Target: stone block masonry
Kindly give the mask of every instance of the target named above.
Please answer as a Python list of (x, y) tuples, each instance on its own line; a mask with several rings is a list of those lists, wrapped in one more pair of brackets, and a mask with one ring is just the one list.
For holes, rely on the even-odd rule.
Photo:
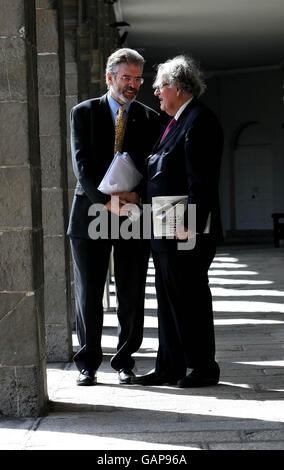
[(47, 401), (45, 358), (44, 294), (43, 242), (41, 192), (41, 169), (39, 135), (35, 15), (35, 2), (31, 0), (3, 0), (1, 4), (0, 31), (0, 131), (1, 135), (0, 146), (0, 311), (0, 415), (23, 417), (30, 416), (39, 416), (45, 412)]
[(44, 292), (46, 332), (46, 353), (48, 362), (69, 362), (72, 357), (71, 294), (70, 267), (70, 254), (69, 241), (66, 235), (69, 214), (68, 193), (67, 150), (67, 131), (65, 75), (64, 30), (62, 1), (50, 2), (36, 1), (38, 72), (39, 114), (41, 165), (42, 171), (42, 194), (44, 249)]

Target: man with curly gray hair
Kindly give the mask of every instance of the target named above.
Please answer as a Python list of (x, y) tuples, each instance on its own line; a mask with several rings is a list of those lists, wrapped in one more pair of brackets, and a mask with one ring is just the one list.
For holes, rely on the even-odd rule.
[(176, 86), (181, 89), (184, 93), (188, 93), (198, 98), (203, 94), (206, 88), (206, 85), (204, 81), (203, 74), (193, 59), (189, 57), (180, 55), (158, 66), (157, 74), (153, 86), (155, 89), (159, 85), (162, 77), (167, 77), (167, 82), (172, 86)]
[[(177, 225), (173, 239), (152, 238), (151, 245), (155, 269), (157, 297), (158, 303), (159, 345), (154, 372), (140, 377), (133, 377), (131, 382), (135, 384), (150, 385), (178, 384), (179, 388), (215, 385), (219, 382), (219, 366), (215, 359), (215, 344), (211, 293), (208, 283), (208, 270), (216, 252), (216, 242), (221, 231), (218, 214), (218, 184), (223, 143), (223, 132), (215, 115), (198, 99), (205, 90), (205, 84), (200, 69), (190, 57), (178, 56), (159, 65), (154, 83), (155, 95), (160, 101), (160, 108), (172, 118), (148, 159), (148, 202), (152, 202), (154, 197), (173, 196), (187, 197), (188, 205), (185, 212), (183, 224)], [(194, 234), (188, 224), (188, 214), (194, 205), (196, 209), (196, 227)], [(194, 237), (195, 243), (187, 244)]]

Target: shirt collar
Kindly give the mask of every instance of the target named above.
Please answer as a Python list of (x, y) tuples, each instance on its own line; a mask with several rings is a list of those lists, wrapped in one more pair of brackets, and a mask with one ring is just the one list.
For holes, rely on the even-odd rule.
[[(116, 115), (121, 104), (114, 99), (109, 92), (108, 95), (108, 100), (111, 110), (114, 115)], [(125, 108), (125, 112), (128, 114), (131, 103), (127, 102), (128, 103), (123, 104), (124, 108)]]
[(186, 107), (191, 101), (194, 98), (192, 97), (184, 103), (178, 110), (174, 117), (175, 117), (176, 122)]

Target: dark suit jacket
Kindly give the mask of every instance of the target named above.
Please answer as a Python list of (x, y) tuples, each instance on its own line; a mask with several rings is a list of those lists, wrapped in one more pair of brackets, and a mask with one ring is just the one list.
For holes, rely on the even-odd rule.
[[(104, 194), (97, 189), (109, 166), (114, 156), (114, 144), (115, 132), (112, 118), (106, 94), (99, 98), (87, 100), (75, 106), (71, 111), (71, 147), (73, 168), (77, 181), (67, 235), (83, 238), (88, 238), (88, 227), (92, 219), (88, 214), (90, 204), (97, 203), (105, 204), (111, 197)], [(160, 131), (160, 127), (158, 115), (155, 111), (139, 102), (135, 101), (130, 106), (122, 151), (127, 151), (135, 163), (137, 168), (142, 174), (146, 175), (146, 166), (145, 162)], [(135, 189), (144, 201), (146, 196), (146, 179)]]
[[(187, 106), (162, 143), (157, 142), (148, 160), (148, 202), (152, 201), (152, 196), (188, 195), (188, 204), (196, 204), (196, 222), (197, 232), (203, 234), (209, 214), (211, 212), (211, 228), (210, 232), (217, 242), (221, 237), (221, 230), (219, 214), (218, 187), (221, 158), (223, 146), (223, 133), (220, 125), (215, 115), (203, 104), (198, 99), (193, 99)], [(152, 240), (152, 247), (157, 251), (166, 251), (170, 249), (176, 249), (176, 240)], [(185, 213), (185, 221), (187, 221), (187, 213)]]

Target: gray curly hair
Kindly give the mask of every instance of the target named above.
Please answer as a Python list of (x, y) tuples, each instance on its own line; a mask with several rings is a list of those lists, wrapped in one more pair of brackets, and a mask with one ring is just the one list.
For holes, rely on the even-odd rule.
[(171, 86), (175, 86), (181, 89), (186, 93), (192, 93), (193, 96), (198, 97), (205, 91), (206, 87), (202, 72), (194, 60), (194, 59), (188, 56), (180, 55), (168, 60), (164, 63), (158, 65), (156, 78), (152, 86), (155, 88), (161, 84), (162, 80), (166, 80)]

